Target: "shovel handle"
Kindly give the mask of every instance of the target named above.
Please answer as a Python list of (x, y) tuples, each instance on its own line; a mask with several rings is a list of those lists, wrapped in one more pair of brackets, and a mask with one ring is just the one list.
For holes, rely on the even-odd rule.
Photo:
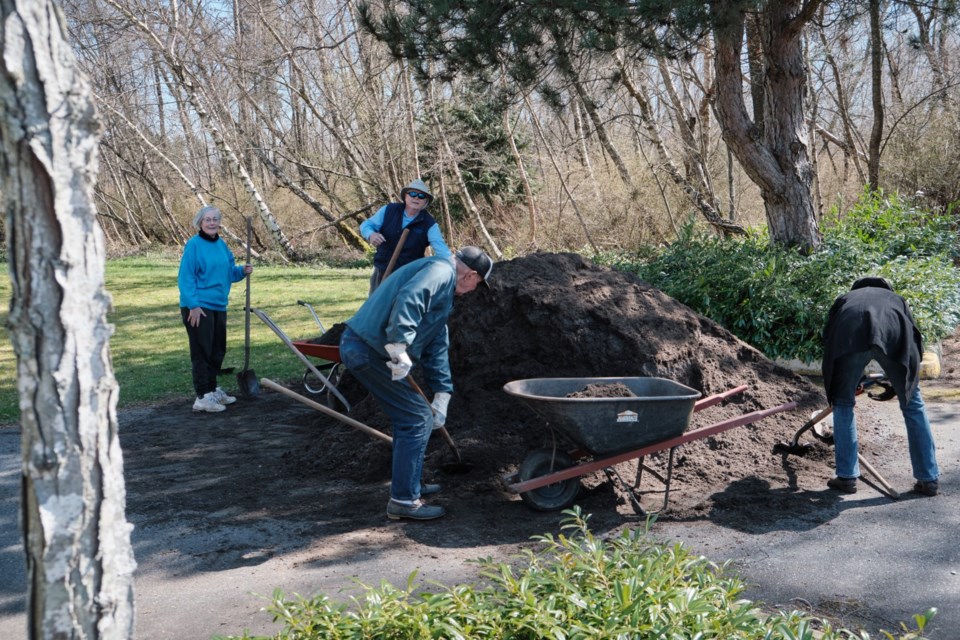
[(296, 400), (308, 406), (328, 415), (349, 426), (381, 440), (391, 445), (393, 441), (391, 437), (373, 428), (301, 395), (267, 378), (261, 378), (260, 383), (264, 386)]
[(399, 256), (401, 250), (409, 233), (409, 228), (405, 228), (402, 232), (396, 247), (386, 268), (381, 278), (381, 282), (389, 276), (393, 269)]
[[(445, 427), (438, 427), (438, 429), (445, 440), (452, 450), (456, 457), (458, 463), (462, 463), (462, 458), (458, 449)], [(433, 409), (432, 405), (421, 388), (409, 374), (406, 378), (409, 384), (424, 400), (430, 407), (432, 413)]]
[(879, 473), (863, 456), (863, 455), (858, 452), (858, 458), (859, 464), (871, 474), (893, 499), (899, 499), (900, 495)]
[[(251, 279), (249, 273), (245, 275), (246, 282), (245, 331), (244, 366), (243, 371), (249, 371), (250, 339), (250, 313), (251, 291)], [(251, 254), (252, 217), (247, 217), (246, 222), (246, 264), (250, 264)]]

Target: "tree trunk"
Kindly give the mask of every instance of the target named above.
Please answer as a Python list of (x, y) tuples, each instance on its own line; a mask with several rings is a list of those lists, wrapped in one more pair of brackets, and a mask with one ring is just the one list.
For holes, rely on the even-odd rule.
[(868, 168), (869, 186), (871, 190), (877, 190), (879, 185), (880, 152), (882, 140), (884, 123), (884, 110), (882, 90), (883, 56), (883, 44), (880, 19), (880, 0), (869, 0), (871, 44), (870, 50), (871, 62), (872, 95), (874, 119), (869, 145), (868, 158)]
[(22, 434), (22, 520), (26, 551), (28, 638), (126, 639), (133, 636), (133, 582), (134, 560), (130, 539), (131, 525), (125, 520), (125, 488), (116, 414), (118, 391), (109, 353), (110, 325), (105, 321), (111, 298), (104, 288), (104, 237), (97, 222), (94, 196), (99, 126), (87, 83), (62, 37), (68, 30), (51, 0), (4, 0), (0, 5), (0, 47), (3, 51), (0, 94), (4, 116), (0, 120), (0, 193), (4, 193), (12, 291), (9, 321), (16, 358)]
[[(765, 95), (763, 132), (760, 136), (747, 112), (743, 97), (743, 79), (741, 71), (741, 54), (744, 32), (744, 18), (742, 12), (717, 17), (724, 26), (717, 28), (715, 41), (716, 53), (715, 61), (718, 87), (717, 114), (723, 126), (723, 137), (746, 172), (761, 190), (770, 236), (774, 242), (807, 250), (815, 249), (820, 242), (811, 194), (812, 173), (807, 150), (807, 140), (803, 109), (806, 80), (801, 42), (801, 29), (820, 2), (812, 1), (802, 5), (804, 14), (799, 14), (801, 3), (797, 0), (768, 3), (762, 15)], [(711, 5), (716, 12), (731, 11), (727, 2)]]

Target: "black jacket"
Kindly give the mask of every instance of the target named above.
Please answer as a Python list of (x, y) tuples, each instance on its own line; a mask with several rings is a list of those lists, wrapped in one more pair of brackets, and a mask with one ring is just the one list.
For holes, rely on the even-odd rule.
[(878, 287), (867, 286), (853, 290), (837, 298), (830, 310), (823, 334), (823, 350), (822, 372), (828, 399), (832, 405), (831, 384), (834, 361), (845, 355), (867, 351), (876, 346), (888, 357), (904, 365), (906, 369), (906, 382), (905, 397), (909, 397), (919, 382), (919, 370), (922, 357), (922, 338), (904, 298), (890, 290)]

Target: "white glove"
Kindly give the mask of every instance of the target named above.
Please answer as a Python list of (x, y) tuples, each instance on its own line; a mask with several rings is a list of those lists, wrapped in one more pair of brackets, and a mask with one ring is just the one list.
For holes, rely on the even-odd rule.
[(451, 394), (446, 392), (439, 392), (435, 394), (431, 407), (434, 413), (434, 428), (440, 428), (444, 427), (447, 415), (447, 409), (451, 398)]
[(403, 343), (389, 343), (385, 345), (385, 349), (392, 360), (386, 364), (390, 368), (392, 380), (396, 381), (404, 379), (410, 372), (413, 365), (411, 360), (406, 351), (407, 346)]

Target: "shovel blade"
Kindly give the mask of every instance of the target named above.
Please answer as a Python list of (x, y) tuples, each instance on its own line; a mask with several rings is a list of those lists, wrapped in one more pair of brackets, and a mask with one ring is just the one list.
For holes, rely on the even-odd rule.
[(237, 374), (238, 387), (244, 398), (249, 400), (257, 398), (260, 393), (260, 385), (259, 380), (253, 369), (245, 369)]

